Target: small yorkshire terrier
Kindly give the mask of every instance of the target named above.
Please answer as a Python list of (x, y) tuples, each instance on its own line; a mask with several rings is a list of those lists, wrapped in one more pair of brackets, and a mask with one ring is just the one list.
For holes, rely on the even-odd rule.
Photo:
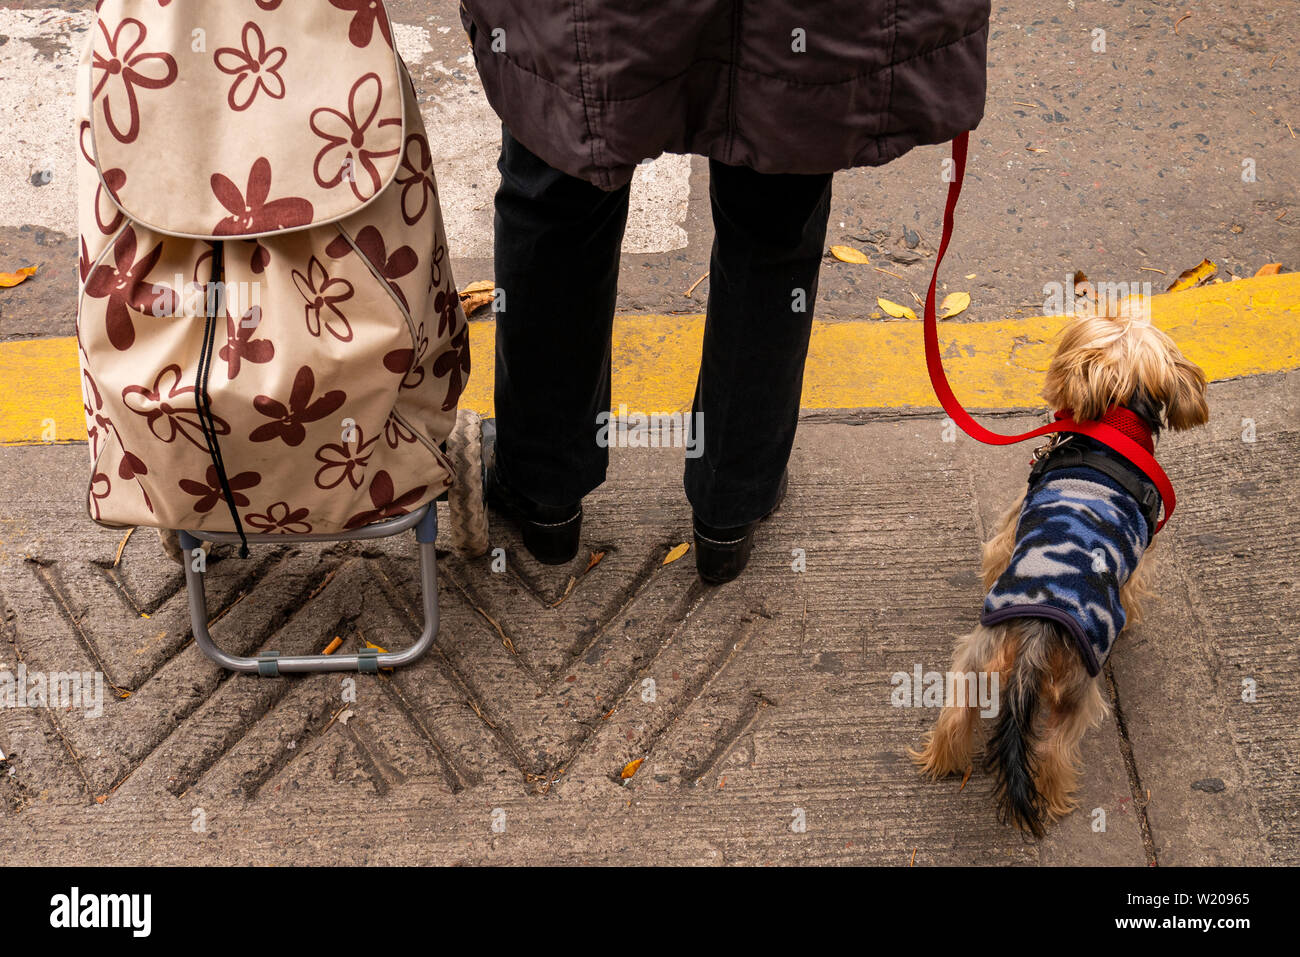
[[(959, 675), (997, 672), (1001, 694), (996, 723), (984, 749), (985, 768), (995, 776), (998, 817), (1036, 836), (1074, 809), (1081, 738), (1105, 718), (1109, 706), (1099, 676), (1107, 654), (1126, 621), (1140, 620), (1139, 598), (1149, 594), (1153, 573), (1146, 557), (1160, 504), (1159, 493), (1142, 472), (1102, 444), (1082, 435), (1057, 433), (1037, 452), (1028, 487), (1000, 519), (994, 536), (983, 546), (982, 575), (987, 594), (980, 625), (956, 641), (952, 671)], [(1042, 395), (1054, 410), (1068, 410), (1079, 422), (1106, 419), (1151, 449), (1162, 427), (1185, 431), (1208, 421), (1207, 380), (1201, 368), (1186, 360), (1170, 337), (1123, 305), (1108, 315), (1088, 314), (1067, 323), (1049, 367)], [(978, 702), (949, 702), (926, 737), (922, 751), (908, 750), (921, 773), (934, 779), (971, 769)]]

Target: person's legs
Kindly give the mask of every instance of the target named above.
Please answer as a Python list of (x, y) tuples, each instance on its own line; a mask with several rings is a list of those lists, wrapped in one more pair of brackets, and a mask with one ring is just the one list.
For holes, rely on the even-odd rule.
[(495, 197), (495, 283), (505, 296), (504, 309), (496, 314), (495, 416), (497, 477), (512, 492), (542, 506), (571, 506), (604, 481), (609, 451), (596, 445), (597, 413), (610, 409), (610, 345), (620, 251), (628, 210), (628, 186), (610, 193), (552, 168), (517, 141), (503, 125), (499, 168), (503, 179)]
[(693, 407), (695, 422), (703, 431), (703, 455), (686, 461), (685, 489), (697, 520), (715, 529), (735, 529), (762, 518), (777, 506), (797, 424), (803, 377), (831, 197), (832, 175), (767, 175), (710, 161), (710, 191), (715, 230), (702, 361)]

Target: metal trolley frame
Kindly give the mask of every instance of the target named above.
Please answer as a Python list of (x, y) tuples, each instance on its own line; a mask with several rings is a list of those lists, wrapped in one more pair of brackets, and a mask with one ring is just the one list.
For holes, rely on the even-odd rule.
[(416, 511), (377, 522), (349, 532), (299, 535), (266, 533), (246, 534), (245, 539), (249, 544), (355, 541), (388, 537), (414, 528), (419, 545), (421, 597), (424, 617), (423, 630), (416, 642), (402, 651), (392, 652), (364, 649), (358, 654), (281, 656), (277, 651), (265, 651), (255, 657), (232, 656), (215, 645), (208, 628), (208, 612), (204, 586), (204, 572), (195, 570), (191, 557), (202, 541), (240, 544), (240, 535), (227, 532), (177, 532), (182, 551), (193, 633), (197, 644), (208, 657), (228, 670), (270, 677), (291, 673), (347, 671), (377, 673), (379, 669), (403, 666), (419, 659), (433, 644), (439, 625), (437, 561), (434, 543), (439, 532), (435, 502), (431, 501)]

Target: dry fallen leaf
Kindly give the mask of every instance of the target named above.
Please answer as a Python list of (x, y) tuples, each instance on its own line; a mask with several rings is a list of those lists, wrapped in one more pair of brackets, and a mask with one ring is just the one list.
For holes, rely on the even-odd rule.
[(331, 717), (320, 733), (323, 734), (338, 720), (342, 718), (344, 724), (353, 716), (353, 712), (345, 706), (334, 713)]
[(604, 551), (591, 552), (589, 563), (584, 571), (584, 575), (598, 565), (605, 556), (606, 552)]
[(122, 555), (126, 545), (134, 531), (135, 527), (128, 528), (128, 530), (118, 547), (112, 567), (117, 567), (120, 563)]
[(1169, 286), (1167, 291), (1172, 292), (1181, 291), (1198, 285), (1207, 280), (1217, 272), (1217, 265), (1205, 258), (1201, 263), (1191, 269), (1185, 271)]
[(626, 780), (631, 778), (637, 771), (645, 758), (638, 758), (626, 764), (621, 773), (621, 779)]
[(666, 565), (676, 561), (686, 554), (690, 547), (689, 543), (681, 543), (670, 550), (661, 565)]
[(493, 293), (488, 293), (474, 294), (461, 300), (463, 310), (467, 318), (480, 309), (491, 302), (493, 298)]
[(709, 277), (710, 273), (706, 271), (706, 272), (694, 282), (684, 294), (685, 298), (691, 298), (695, 290), (703, 281)]
[(513, 654), (518, 654), (510, 639), (505, 634), (503, 629), (494, 618), (481, 608), (475, 605), (475, 610), (491, 624), (501, 637), (502, 644)]
[(6, 288), (15, 286), (23, 282), (28, 278), (36, 273), (38, 267), (32, 266), (18, 269), (17, 271), (12, 273), (0, 272), (0, 288)]
[(867, 256), (859, 250), (853, 247), (844, 245), (831, 245), (830, 250), (831, 254), (837, 259), (843, 262), (861, 264), (869, 264), (869, 260)]
[(464, 313), (467, 317), (494, 299), (495, 285), (492, 281), (484, 280), (471, 283), (459, 292), (459, 296)]
[(913, 320), (917, 319), (915, 312), (910, 308), (882, 298), (877, 298), (877, 305), (887, 314), (894, 318), (905, 318)]
[(1280, 273), (1281, 267), (1281, 263), (1272, 263), (1262, 266), (1255, 274), (1256, 277), (1262, 276), (1275, 275)]
[(941, 310), (938, 319), (947, 319), (957, 315), (966, 310), (971, 302), (970, 294), (963, 292), (954, 292), (945, 297), (941, 304)]
[(576, 576), (570, 576), (566, 587), (561, 595), (553, 602), (547, 606), (551, 608), (554, 608), (565, 602), (575, 587), (578, 580)]

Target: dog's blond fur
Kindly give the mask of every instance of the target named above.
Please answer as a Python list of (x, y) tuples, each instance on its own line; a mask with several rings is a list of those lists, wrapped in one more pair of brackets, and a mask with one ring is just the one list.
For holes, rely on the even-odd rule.
[[(1105, 718), (1109, 707), (1099, 679), (1091, 678), (1070, 638), (1054, 624), (1043, 619), (1019, 618), (991, 627), (980, 626), (955, 641), (953, 672), (998, 672), (1001, 688), (1010, 690), (1016, 672), (1039, 676), (1037, 699), (1040, 703), (1029, 766), (1041, 801), (1040, 816), (1050, 823), (1074, 810), (1081, 737)], [(1071, 320), (1062, 332), (1041, 393), (1053, 409), (1071, 409), (1077, 421), (1098, 419), (1111, 407), (1130, 403), (1140, 392), (1161, 410), (1167, 427), (1180, 431), (1207, 422), (1206, 378), (1199, 367), (1185, 359), (1170, 337), (1124, 307), (1113, 316), (1089, 315)], [(925, 738), (921, 751), (908, 750), (921, 773), (932, 778), (971, 770), (978, 715), (977, 708), (946, 706)], [(982, 549), (983, 587), (988, 590), (1009, 565), (1015, 544), (1017, 524), (1026, 491), (1021, 491)], [(1141, 620), (1141, 604), (1155, 578), (1150, 548), (1119, 593), (1129, 624)], [(1040, 834), (1039, 824), (1017, 820), (1018, 824)]]

